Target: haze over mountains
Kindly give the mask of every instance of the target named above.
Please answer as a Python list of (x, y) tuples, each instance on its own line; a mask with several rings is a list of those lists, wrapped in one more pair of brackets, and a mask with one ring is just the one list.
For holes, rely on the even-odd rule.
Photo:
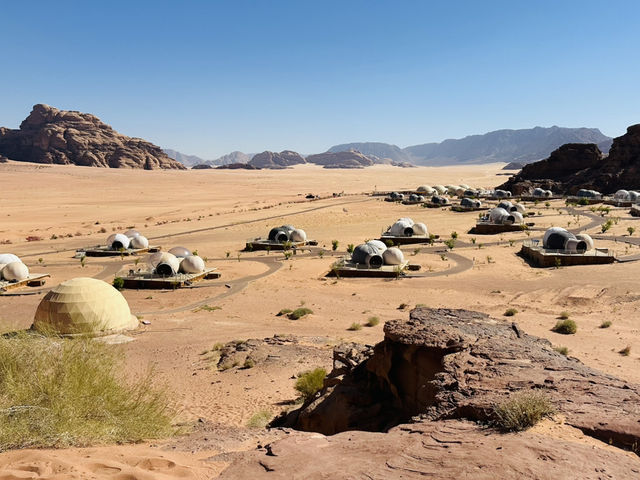
[[(602, 134), (598, 128), (566, 128), (554, 126), (515, 130), (506, 129), (495, 131), (480, 135), (473, 135), (458, 139), (448, 139), (441, 142), (428, 143), (401, 148), (395, 145), (379, 142), (358, 142), (335, 145), (329, 148), (326, 153), (346, 152), (355, 150), (373, 159), (387, 159), (394, 162), (436, 166), (445, 165), (504, 162), (530, 163), (546, 158), (561, 145), (569, 143), (596, 143), (601, 151), (607, 153), (611, 145), (612, 138)], [(214, 160), (207, 160), (191, 155), (185, 155), (173, 150), (165, 149), (166, 154), (188, 166), (206, 164), (214, 166), (236, 163), (247, 163), (255, 156), (236, 151)]]
[(549, 128), (540, 127), (516, 130), (499, 130), (480, 135), (473, 135), (458, 139), (449, 139), (439, 143), (429, 143), (402, 148), (384, 143), (352, 143), (333, 146), (328, 151), (342, 151), (350, 149), (356, 149), (364, 154), (390, 158), (396, 161), (408, 161), (418, 165), (446, 165), (466, 163), (514, 162), (529, 163), (548, 157), (553, 150), (566, 143), (595, 143), (606, 153), (611, 145), (612, 139), (594, 128), (565, 128), (554, 126)]

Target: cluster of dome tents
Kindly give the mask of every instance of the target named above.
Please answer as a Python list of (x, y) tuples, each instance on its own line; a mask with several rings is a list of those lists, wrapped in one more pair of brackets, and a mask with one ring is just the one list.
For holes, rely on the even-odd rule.
[(272, 228), (268, 235), (268, 240), (274, 242), (278, 243), (295, 242), (304, 242), (308, 239), (305, 231), (301, 229), (295, 227), (291, 225), (282, 225), (284, 226)]
[(640, 193), (636, 191), (630, 190), (626, 190), (622, 189), (617, 191), (614, 195), (614, 199), (620, 201), (627, 201), (631, 202), (636, 203), (640, 200)]
[(365, 266), (368, 268), (379, 268), (385, 265), (396, 266), (403, 265), (405, 262), (403, 253), (398, 247), (388, 247), (382, 242), (378, 240), (371, 240), (355, 247), (351, 256), (351, 262), (357, 265)]
[(550, 198), (553, 196), (553, 192), (550, 190), (545, 189), (537, 187), (539, 188), (533, 188), (532, 196), (538, 198)]
[(25, 280), (29, 277), (29, 269), (21, 260), (18, 256), (8, 253), (0, 254), (0, 280), (4, 280), (10, 282), (15, 282)]
[(580, 198), (594, 199), (598, 199), (602, 198), (602, 194), (599, 192), (595, 190), (585, 189), (581, 189), (577, 192), (576, 196)]
[(550, 227), (545, 233), (543, 237), (543, 248), (550, 250), (557, 250), (575, 253), (579, 253), (589, 251), (594, 249), (594, 243), (592, 238), (587, 234), (582, 233), (578, 234), (574, 234), (563, 228), (559, 227)]
[(524, 215), (526, 211), (525, 207), (519, 203), (513, 203), (509, 201), (501, 201), (496, 207), (488, 211), (488, 213), (481, 218), (481, 222), (490, 223), (496, 225), (520, 225), (524, 224)]
[(149, 242), (147, 238), (139, 233), (137, 230), (131, 229), (123, 233), (117, 233), (110, 235), (107, 239), (106, 244), (109, 249), (116, 251), (131, 249), (145, 249), (149, 247)]
[(148, 263), (152, 269), (153, 273), (165, 277), (177, 275), (179, 273), (194, 274), (204, 272), (206, 267), (204, 261), (200, 256), (193, 254), (190, 250), (185, 247), (180, 246), (171, 248), (168, 252), (162, 252), (162, 251), (151, 254), (148, 259)]
[(419, 222), (414, 222), (410, 217), (404, 217), (399, 219), (390, 226), (385, 234), (385, 235), (401, 237), (428, 236), (427, 226), (423, 223)]

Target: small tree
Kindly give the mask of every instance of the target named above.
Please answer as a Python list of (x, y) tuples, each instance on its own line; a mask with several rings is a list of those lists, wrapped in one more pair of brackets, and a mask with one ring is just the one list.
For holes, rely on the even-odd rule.
[(332, 245), (332, 250), (335, 251), (337, 250), (339, 245), (339, 241), (337, 240), (333, 240), (331, 241)]
[(632, 236), (634, 233), (636, 229), (635, 228), (630, 226), (630, 227), (627, 228), (627, 230), (629, 234), (629, 236)]

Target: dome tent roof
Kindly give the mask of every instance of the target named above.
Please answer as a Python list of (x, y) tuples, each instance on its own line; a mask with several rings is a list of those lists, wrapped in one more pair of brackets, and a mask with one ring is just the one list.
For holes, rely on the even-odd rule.
[(115, 333), (136, 328), (138, 324), (137, 318), (131, 314), (128, 303), (119, 291), (103, 281), (91, 278), (82, 277), (72, 279), (62, 283), (47, 293), (38, 306), (34, 318), (32, 329), (42, 332), (64, 335), (84, 334), (91, 335), (102, 335)]

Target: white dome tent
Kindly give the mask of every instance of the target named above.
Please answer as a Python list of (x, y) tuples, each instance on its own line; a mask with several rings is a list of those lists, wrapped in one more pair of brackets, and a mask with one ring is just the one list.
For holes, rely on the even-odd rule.
[(176, 275), (179, 271), (180, 265), (180, 261), (177, 256), (169, 252), (158, 252), (151, 255), (148, 260), (149, 265), (152, 267), (154, 273), (164, 277)]
[(45, 285), (45, 279), (51, 275), (44, 273), (32, 273), (27, 265), (23, 263), (19, 257), (10, 253), (0, 254), (0, 290), (5, 291), (20, 288), (26, 286), (35, 287)]
[(16, 262), (12, 262), (6, 265), (2, 269), (2, 278), (7, 281), (14, 282), (26, 280), (29, 276), (29, 270), (27, 266), (20, 261)]

